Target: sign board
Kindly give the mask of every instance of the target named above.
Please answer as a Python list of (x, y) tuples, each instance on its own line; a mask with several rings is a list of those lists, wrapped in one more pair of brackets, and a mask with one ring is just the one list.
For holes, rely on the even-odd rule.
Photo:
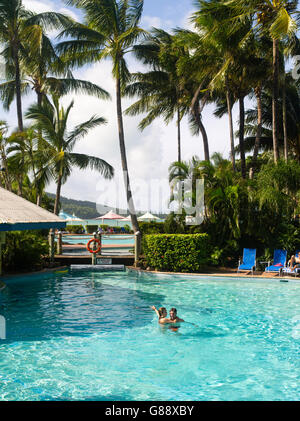
[(97, 265), (111, 265), (112, 263), (112, 259), (110, 258), (97, 258), (96, 261)]

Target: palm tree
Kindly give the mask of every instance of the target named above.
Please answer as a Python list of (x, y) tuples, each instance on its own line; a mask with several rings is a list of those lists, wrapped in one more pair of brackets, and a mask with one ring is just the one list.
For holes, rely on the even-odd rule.
[(21, 0), (0, 0), (0, 41), (4, 46), (2, 53), (6, 63), (6, 71), (8, 78), (13, 71), (14, 75), (17, 109), (18, 123), (19, 131), (23, 131), (23, 120), (21, 95), (22, 91), (21, 80), (22, 66), (21, 53), (24, 48), (24, 43), (32, 42), (33, 45), (40, 36), (41, 25), (49, 28), (60, 29), (68, 24), (72, 21), (62, 14), (51, 12), (36, 14), (26, 10), (23, 5)]
[[(229, 4), (232, 12), (231, 20), (234, 24), (242, 19), (246, 17), (255, 19), (257, 23), (250, 31), (254, 30), (263, 37), (267, 34), (271, 37), (273, 45), (272, 50), (273, 54), (272, 75), (273, 80), (272, 97), (272, 130), (274, 157), (274, 161), (276, 164), (279, 158), (278, 140), (279, 120), (278, 122), (279, 76), (279, 62), (280, 40), (294, 37), (297, 30), (297, 23), (293, 16), (297, 14), (297, 2), (293, 1), (279, 0), (270, 1), (268, 0), (250, 0), (246, 2), (243, 0), (234, 0)], [(217, 9), (220, 5), (218, 1), (213, 1), (212, 7)]]
[(90, 156), (73, 152), (73, 150), (78, 140), (86, 136), (89, 130), (106, 123), (105, 118), (94, 116), (87, 121), (78, 125), (71, 132), (67, 132), (67, 125), (69, 114), (74, 104), (73, 100), (69, 106), (65, 109), (59, 105), (58, 97), (53, 97), (53, 104), (48, 101), (44, 101), (41, 106), (36, 105), (32, 105), (26, 113), (26, 118), (33, 121), (33, 128), (41, 132), (42, 136), (39, 140), (40, 144), (40, 153), (47, 162), (46, 168), (50, 171), (57, 184), (55, 204), (54, 207), (54, 213), (58, 215), (61, 190), (62, 186), (71, 174), (73, 167), (75, 166), (81, 169), (90, 168), (99, 171), (105, 178), (109, 179), (113, 177), (114, 171), (112, 167), (104, 160), (94, 156)]
[(84, 10), (86, 24), (76, 24), (72, 25), (61, 33), (61, 36), (66, 36), (74, 39), (62, 42), (56, 47), (59, 52), (64, 54), (69, 63), (75, 66), (81, 66), (85, 64), (98, 62), (105, 58), (111, 58), (113, 65), (112, 73), (115, 80), (119, 139), (122, 167), (128, 206), (133, 228), (137, 232), (139, 228), (135, 210), (129, 176), (126, 151), (122, 111), (122, 91), (126, 86), (130, 79), (130, 73), (125, 59), (125, 55), (132, 50), (134, 45), (137, 41), (145, 32), (139, 27), (139, 23), (143, 8), (143, 0), (70, 0), (69, 3)]
[(163, 117), (166, 124), (169, 124), (175, 117), (177, 121), (177, 149), (178, 161), (181, 162), (181, 122), (183, 115), (188, 111), (188, 107), (184, 102), (186, 91), (185, 81), (177, 73), (177, 65), (180, 58), (185, 53), (184, 48), (176, 44), (176, 37), (161, 29), (152, 28), (151, 37), (145, 42), (135, 46), (134, 51), (137, 57), (143, 64), (151, 66), (151, 70), (146, 73), (136, 73), (132, 75), (133, 82), (125, 89), (124, 94), (132, 97), (137, 95), (141, 98), (129, 107), (125, 112), (128, 116), (148, 112), (139, 124), (139, 128), (143, 130), (157, 118)]
[[(45, 95), (52, 94), (62, 96), (72, 92), (93, 95), (101, 99), (110, 99), (110, 94), (100, 87), (88, 81), (75, 79), (72, 74), (68, 69), (68, 63), (63, 62), (56, 53), (51, 41), (40, 27), (40, 37), (37, 44), (33, 45), (29, 42), (24, 43), (22, 51), (20, 53), (22, 61), (22, 67), (21, 84), (22, 92), (27, 93), (32, 88), (35, 92), (37, 96), (37, 102), (40, 106)], [(10, 80), (0, 84), (0, 93), (4, 108), (8, 110), (15, 96), (15, 88), (16, 82), (12, 73)]]
[[(32, 193), (31, 195), (38, 206), (41, 206), (41, 201), (45, 186), (50, 181), (51, 175), (48, 166), (48, 160), (46, 159), (44, 151), (40, 151), (41, 145), (40, 138), (42, 134), (31, 128), (24, 128), (23, 132), (13, 132), (8, 139), (8, 145), (7, 152), (9, 156), (9, 163), (15, 168), (22, 168), (24, 173), (28, 178), (28, 174), (33, 174)], [(22, 182), (25, 181), (24, 176)]]
[[(300, 92), (299, 88), (289, 73), (286, 76), (286, 84), (285, 88), (286, 92), (286, 129), (287, 127), (286, 135), (289, 148), (289, 157), (295, 157), (300, 163), (300, 121), (299, 117), (300, 113)], [(257, 152), (265, 152), (273, 150), (272, 130), (272, 89), (270, 86), (266, 85), (261, 93), (260, 107), (261, 118), (260, 116), (261, 126), (261, 137)], [(245, 128), (246, 132), (246, 138), (244, 142), (245, 152), (251, 152), (252, 150), (254, 156), (258, 125), (257, 116), (259, 111), (258, 104), (255, 108), (251, 109), (246, 112), (246, 124)], [(285, 148), (284, 143), (285, 133), (284, 135), (283, 126), (278, 130), (278, 148), (283, 152)], [(281, 114), (284, 105), (283, 102), (279, 104), (279, 111)]]
[(1, 166), (0, 170), (1, 172), (1, 176), (3, 183), (3, 184), (7, 190), (12, 191), (12, 186), (11, 179), (8, 166), (7, 157), (7, 144), (8, 140), (6, 136), (8, 130), (8, 126), (6, 121), (0, 121), (0, 148)]

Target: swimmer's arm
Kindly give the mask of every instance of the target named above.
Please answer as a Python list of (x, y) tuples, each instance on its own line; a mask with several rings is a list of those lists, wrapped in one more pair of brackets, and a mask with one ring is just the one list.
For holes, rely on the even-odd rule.
[(155, 306), (151, 306), (151, 309), (155, 311), (158, 317), (159, 319), (160, 317), (159, 313)]

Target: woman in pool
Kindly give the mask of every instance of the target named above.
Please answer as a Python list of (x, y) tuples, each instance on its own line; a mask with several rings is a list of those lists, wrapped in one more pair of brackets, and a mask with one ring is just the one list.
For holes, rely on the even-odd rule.
[(155, 311), (158, 317), (158, 322), (162, 324), (167, 323), (168, 323), (168, 319), (166, 318), (167, 316), (167, 312), (166, 308), (162, 307), (157, 310), (155, 306), (151, 306), (151, 309)]

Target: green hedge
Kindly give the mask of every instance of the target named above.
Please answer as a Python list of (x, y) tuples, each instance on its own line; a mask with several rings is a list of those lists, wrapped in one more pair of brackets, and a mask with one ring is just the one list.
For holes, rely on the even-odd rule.
[(98, 231), (98, 225), (86, 225), (86, 232), (89, 234), (93, 234), (93, 233)]
[(84, 229), (83, 225), (67, 225), (66, 227), (66, 231), (70, 233), (79, 234), (83, 232), (84, 230)]
[(155, 234), (153, 235), (145, 235), (143, 238), (143, 251), (145, 259), (147, 265), (154, 269), (163, 271), (186, 272), (198, 272), (204, 266), (210, 263), (210, 259), (211, 247), (209, 241), (209, 236), (206, 234)]

